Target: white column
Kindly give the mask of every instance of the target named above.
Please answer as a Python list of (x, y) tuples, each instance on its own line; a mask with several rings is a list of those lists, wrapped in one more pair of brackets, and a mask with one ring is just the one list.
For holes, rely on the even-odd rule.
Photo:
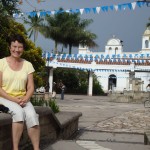
[(127, 77), (126, 80), (126, 90), (129, 90), (129, 77)]
[(53, 68), (50, 68), (49, 71), (49, 92), (52, 93), (53, 83)]
[(88, 95), (91, 96), (92, 96), (93, 90), (93, 72), (91, 70), (89, 73), (89, 80), (88, 91)]

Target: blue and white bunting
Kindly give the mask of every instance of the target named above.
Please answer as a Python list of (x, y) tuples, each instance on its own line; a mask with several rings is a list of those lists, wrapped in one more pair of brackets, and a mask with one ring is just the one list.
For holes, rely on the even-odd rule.
[(131, 10), (135, 10), (136, 6), (138, 6), (140, 8), (144, 6), (148, 6), (146, 2), (144, 1), (135, 1), (137, 2), (127, 3), (115, 5), (105, 6), (99, 6), (92, 8), (85, 8), (69, 9), (61, 11), (60, 10), (48, 11), (42, 11), (34, 12), (36, 11), (30, 12), (14, 13), (13, 16), (15, 18), (19, 18), (23, 16), (27, 16), (34, 17), (36, 14), (39, 17), (43, 17), (47, 15), (52, 15), (65, 12), (68, 13), (80, 13), (82, 15), (83, 13), (88, 14), (92, 12), (95, 14), (97, 13), (98, 14), (101, 12), (108, 12), (109, 10), (114, 11), (114, 10), (117, 11), (123, 11), (128, 9)]

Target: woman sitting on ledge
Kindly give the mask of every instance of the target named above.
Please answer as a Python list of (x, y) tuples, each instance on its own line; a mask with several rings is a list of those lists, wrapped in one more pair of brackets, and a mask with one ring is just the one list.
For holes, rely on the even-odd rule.
[(10, 51), (10, 56), (0, 59), (0, 103), (9, 108), (11, 116), (13, 121), (12, 126), (12, 134), (13, 150), (18, 150), (20, 139), (23, 131), (24, 123), (25, 122), (27, 127), (28, 133), (29, 136), (33, 145), (34, 150), (39, 150), (40, 132), (38, 116), (36, 113), (34, 108), (30, 101), (30, 99), (34, 91), (34, 86), (33, 75), (34, 69), (31, 63), (21, 58), (22, 55), (25, 47), (25, 42), (24, 38), (20, 35), (15, 35), (11, 37), (10, 38), (8, 42)]

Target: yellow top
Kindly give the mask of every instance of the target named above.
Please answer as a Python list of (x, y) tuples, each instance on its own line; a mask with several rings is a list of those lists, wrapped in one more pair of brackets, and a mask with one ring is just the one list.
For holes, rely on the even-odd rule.
[(2, 89), (6, 91), (6, 93), (10, 95), (15, 97), (18, 96), (24, 96), (26, 93), (26, 88), (27, 78), (28, 74), (33, 73), (35, 71), (31, 63), (25, 60), (24, 59), (23, 65), (21, 69), (22, 70), (16, 71), (12, 70), (9, 66), (7, 62), (6, 58), (2, 58), (4, 59), (0, 59), (0, 70), (2, 73)]

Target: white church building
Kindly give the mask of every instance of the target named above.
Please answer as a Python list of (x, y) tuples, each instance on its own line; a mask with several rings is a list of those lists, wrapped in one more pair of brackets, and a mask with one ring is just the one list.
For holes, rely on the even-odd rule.
[(108, 92), (111, 90), (116, 92), (120, 92), (126, 89), (127, 90), (133, 90), (132, 84), (131, 83), (131, 79), (136, 78), (137, 78), (141, 85), (140, 88), (141, 91), (146, 91), (146, 87), (150, 82), (150, 28), (147, 28), (144, 33), (142, 37), (142, 46), (140, 51), (136, 52), (123, 52), (123, 45), (122, 41), (114, 36), (110, 39), (107, 42), (104, 52), (93, 52), (89, 50), (87, 46), (79, 46), (79, 53), (77, 54), (51, 54), (47, 52), (43, 53), (43, 58), (46, 58), (47, 61), (46, 66), (49, 67), (49, 81), (50, 87), (49, 92), (52, 92), (53, 74), (54, 69), (59, 67), (64, 68), (71, 68), (78, 69), (89, 72), (89, 80), (88, 95), (92, 95), (93, 83), (93, 74), (95, 74), (96, 75), (98, 80), (102, 86), (104, 92)]

